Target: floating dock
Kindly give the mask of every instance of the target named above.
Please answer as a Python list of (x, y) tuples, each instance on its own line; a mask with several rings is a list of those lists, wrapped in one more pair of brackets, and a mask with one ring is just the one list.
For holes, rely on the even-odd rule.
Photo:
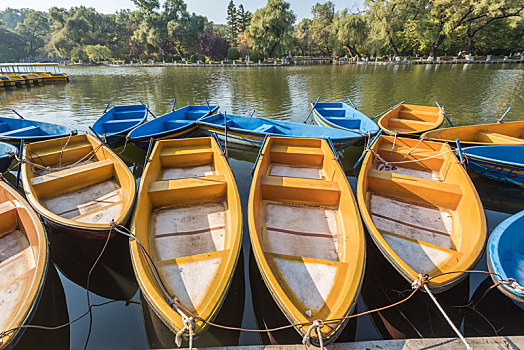
[(17, 88), (21, 88), (50, 83), (61, 83), (68, 82), (69, 78), (68, 74), (58, 71), (58, 63), (0, 63), (0, 88), (8, 89)]

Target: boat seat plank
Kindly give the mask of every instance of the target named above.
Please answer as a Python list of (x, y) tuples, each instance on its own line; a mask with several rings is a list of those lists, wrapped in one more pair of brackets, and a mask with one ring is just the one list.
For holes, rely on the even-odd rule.
[(123, 200), (119, 200), (120, 196), (114, 195), (113, 196), (109, 195), (110, 196), (105, 196), (105, 201), (104, 199), (100, 201), (91, 203), (91, 205), (84, 205), (81, 209), (82, 214), (70, 219), (79, 222), (95, 224), (107, 224), (107, 222), (111, 222), (112, 219), (117, 219), (122, 211), (123, 206), (124, 204)]
[(272, 146), (270, 150), (271, 159), (272, 163), (288, 164), (292, 165), (297, 164), (297, 165), (321, 167), (324, 157), (322, 150), (320, 148), (310, 147), (304, 147), (292, 145), (277, 145)]
[(50, 173), (40, 176), (32, 178), (31, 183), (35, 191), (42, 197), (70, 192), (85, 187), (86, 185), (93, 184), (106, 180), (112, 177), (114, 172), (114, 163), (109, 159), (105, 159), (100, 161), (84, 164), (79, 166)]
[(117, 124), (115, 125), (122, 124), (134, 124), (142, 122), (143, 119), (139, 118), (137, 119), (114, 119), (104, 122), (104, 124), (111, 125)]
[(211, 164), (207, 164), (199, 166), (192, 167), (172, 168), (163, 168), (161, 173), (160, 180), (167, 180), (187, 178), (195, 177), (199, 177), (210, 176), (215, 175), (215, 172)]
[(278, 200), (295, 202), (300, 203), (315, 203), (318, 205), (324, 205), (329, 206), (338, 204), (340, 197), (340, 189), (338, 183), (334, 181), (328, 181), (312, 179), (276, 176), (262, 176), (260, 183), (263, 198), (269, 200)]
[(36, 152), (38, 153), (31, 156), (31, 161), (35, 163), (42, 164), (58, 164), (61, 155), (62, 157), (62, 164), (66, 164), (81, 158), (86, 155), (93, 150), (92, 145), (87, 143), (75, 143), (69, 144), (64, 148), (60, 146), (55, 148), (51, 148)]
[[(66, 219), (71, 219), (94, 211), (98, 209), (102, 209), (122, 200), (124, 195), (117, 182), (114, 179), (105, 181), (88, 186), (84, 186), (77, 190), (68, 192), (64, 194), (44, 199), (42, 202), (50, 211)], [(113, 216), (114, 212), (110, 210), (101, 210), (98, 212), (99, 216), (95, 220), (98, 222), (102, 221), (106, 224), (110, 223), (111, 219), (117, 219), (119, 215)]]
[(455, 210), (462, 197), (462, 191), (460, 186), (454, 184), (415, 177), (373, 169), (368, 170), (368, 186), (371, 192), (380, 193), (386, 196), (397, 198), (402, 198), (406, 201), (423, 205), (432, 206), (436, 206), (452, 210)]
[[(0, 237), (12, 231), (16, 228), (18, 224), (18, 220), (16, 211), (16, 207), (13, 203), (9, 201), (4, 201), (6, 202), (0, 203)], [(1, 252), (0, 254), (0, 262), (1, 260)], [(0, 249), (1, 251), (1, 246)]]
[(42, 129), (41, 131), (40, 127), (31, 125), (23, 128), (14, 129), (0, 133), (0, 137), (22, 136), (38, 136), (42, 134)]
[(262, 230), (263, 234), (264, 247), (264, 251), (270, 253), (279, 254), (331, 261), (338, 261), (338, 236), (337, 211), (318, 207), (295, 206), (278, 203), (267, 202), (265, 206), (265, 211), (266, 223)]
[(502, 144), (520, 144), (524, 142), (524, 139), (510, 136), (502, 134), (492, 132), (484, 131), (480, 132), (478, 132), (477, 137), (477, 141), (480, 142), (484, 142)]
[(316, 168), (295, 166), (288, 166), (277, 164), (273, 164), (269, 172), (269, 175), (275, 176), (290, 177), (301, 178), (316, 179), (320, 180), (322, 177), (320, 172), (321, 170), (320, 168)]
[(214, 154), (212, 150), (209, 146), (197, 146), (193, 147), (187, 147), (183, 149), (175, 148), (165, 148), (161, 150), (160, 155), (161, 164), (163, 168), (183, 167), (203, 165), (211, 163), (213, 159)]
[(427, 242), (441, 247), (454, 250), (455, 246), (453, 242), (453, 222), (452, 215), (447, 211), (443, 211), (433, 208), (424, 207), (374, 194), (372, 194), (370, 201), (370, 210), (373, 221), (378, 230), (396, 233), (396, 234), (421, 241)]
[(265, 133), (269, 133), (274, 132), (274, 125), (266, 124), (262, 124), (262, 125), (252, 130), (255, 132)]
[(153, 182), (149, 184), (148, 192), (152, 205), (155, 207), (170, 205), (179, 205), (195, 203), (202, 201), (216, 201), (222, 198), (226, 195), (227, 185), (226, 178), (222, 175), (206, 176)]
[(163, 208), (154, 211), (151, 221), (151, 230), (155, 233), (151, 237), (154, 243), (150, 245), (154, 247), (154, 256), (161, 260), (177, 259), (183, 257), (214, 252), (224, 250), (225, 246), (226, 224), (227, 217), (226, 206), (224, 202), (176, 208)]
[(389, 117), (388, 122), (393, 123), (397, 123), (412, 126), (421, 126), (426, 128), (436, 123), (432, 122), (429, 122), (425, 121), (408, 119), (398, 118), (390, 118)]

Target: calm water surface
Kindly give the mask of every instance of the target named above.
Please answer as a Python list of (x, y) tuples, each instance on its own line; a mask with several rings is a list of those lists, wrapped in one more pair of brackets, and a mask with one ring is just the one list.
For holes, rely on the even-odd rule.
[[(169, 111), (175, 97), (179, 106), (204, 103), (205, 98), (228, 113), (249, 114), (255, 108), (256, 115), (302, 122), (309, 112), (309, 103), (321, 96), (323, 101), (344, 101), (348, 95), (365, 114), (372, 116), (403, 100), (409, 103), (431, 105), (438, 101), (457, 125), (496, 121), (509, 105), (514, 108), (505, 120), (522, 120), (524, 111), (524, 66), (520, 65), (350, 66), (317, 66), (238, 68), (65, 68), (71, 76), (71, 83), (0, 92), (0, 116), (10, 116), (12, 108), (27, 118), (66, 124), (85, 131), (101, 113), (107, 104), (148, 103), (153, 113), (160, 115)], [(150, 311), (142, 299), (130, 264), (127, 241), (116, 236), (110, 243), (91, 276), (89, 287), (91, 304), (101, 305), (93, 308), (92, 322), (86, 317), (59, 331), (27, 330), (17, 348), (82, 348), (89, 336), (89, 349), (118, 348), (175, 347), (174, 337)], [(52, 263), (42, 298), (32, 323), (53, 326), (72, 321), (87, 311), (86, 288), (88, 273), (104, 243), (87, 241), (50, 231), (49, 235)], [(473, 275), (451, 290), (437, 296), (451, 318), (467, 336), (520, 334), (524, 313), (496, 289), (485, 294), (492, 282), (484, 275)], [(267, 291), (250, 251), (249, 234), (245, 226), (242, 254), (227, 298), (217, 318), (218, 323), (247, 328), (275, 327), (288, 323)], [(346, 341), (403, 338), (455, 336), (426, 296), (421, 294), (400, 307), (349, 322), (339, 340)], [(357, 307), (358, 312), (390, 304), (409, 294), (410, 287), (384, 259), (368, 239), (368, 253), (364, 285)], [(503, 219), (524, 208), (523, 190), (488, 181), (471, 174), (485, 207), (490, 231)], [(274, 343), (299, 343), (300, 339), (294, 330), (261, 336), (251, 333), (210, 330), (194, 343), (199, 346)], [(232, 147), (229, 153), (245, 211), (251, 179), (250, 172), (256, 157), (257, 149)], [(118, 150), (138, 179), (142, 171), (144, 152), (131, 145)], [(353, 185), (356, 181), (350, 170), (363, 149), (352, 146), (344, 152), (344, 164)], [(487, 271), (485, 254), (476, 267)]]

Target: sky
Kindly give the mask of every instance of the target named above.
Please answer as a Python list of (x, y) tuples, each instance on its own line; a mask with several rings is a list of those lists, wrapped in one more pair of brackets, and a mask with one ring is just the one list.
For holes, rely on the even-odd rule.
[[(113, 13), (117, 10), (127, 8), (134, 9), (134, 5), (131, 0), (28, 0), (0, 0), (0, 11), (8, 7), (15, 8), (28, 8), (45, 11), (54, 6), (67, 8), (83, 5), (87, 7), (94, 7), (97, 11), (105, 13)], [(219, 24), (225, 24), (225, 20), (227, 7), (229, 0), (185, 0), (189, 11), (204, 15), (210, 20)], [(296, 15), (298, 20), (297, 22), (306, 17), (311, 17), (311, 8), (317, 0), (289, 0), (292, 9)], [(335, 4), (337, 11), (348, 7), (353, 13), (364, 8), (364, 0), (332, 0)], [(243, 4), (245, 9), (253, 12), (257, 9), (265, 6), (266, 0), (234, 0), (236, 5)], [(327, 0), (318, 0), (321, 4)]]

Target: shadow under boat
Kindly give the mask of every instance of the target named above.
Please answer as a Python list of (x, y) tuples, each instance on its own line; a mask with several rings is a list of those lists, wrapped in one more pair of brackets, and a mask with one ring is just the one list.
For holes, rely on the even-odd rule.
[[(241, 250), (239, 259), (226, 297), (216, 317), (212, 322), (222, 325), (233, 327), (241, 327), (244, 311), (245, 289), (243, 259), (242, 260), (243, 253)], [(150, 348), (177, 348), (175, 341), (175, 335), (156, 314), (151, 308), (141, 293), (140, 296), (148, 344)], [(192, 346), (199, 347), (235, 346), (239, 344), (240, 331), (227, 330), (209, 326), (198, 338), (194, 338)], [(187, 345), (187, 341), (183, 342)]]
[[(90, 291), (102, 297), (117, 300), (130, 300), (136, 293), (138, 286), (134, 274), (129, 254), (129, 241), (127, 237), (116, 235), (110, 239), (104, 252), (91, 274), (89, 287)], [(104, 246), (106, 240), (99, 240), (85, 239), (69, 235), (65, 235), (51, 228), (47, 228), (51, 257), (60, 271), (69, 279), (85, 289), (89, 272)]]
[[(456, 335), (426, 292), (419, 291), (407, 301), (395, 307), (370, 314), (371, 319), (376, 329), (383, 339), (429, 338), (438, 337), (456, 337)], [(383, 256), (376, 246), (368, 238), (367, 243), (367, 250), (366, 271), (361, 296), (368, 310), (386, 306), (406, 298), (412, 291), (411, 285), (406, 281)], [(469, 275), (455, 286), (448, 290), (434, 295), (454, 324), (460, 328), (464, 315), (461, 306), (467, 304), (469, 297)]]
[[(63, 286), (54, 265), (51, 262), (48, 267), (47, 276), (43, 289), (40, 301), (32, 319), (28, 324), (49, 327), (54, 327), (65, 324), (69, 322), (69, 317), (65, 293)], [(56, 330), (46, 330), (31, 328), (27, 328), (14, 348), (18, 350), (25, 349), (70, 349), (70, 328), (69, 325)]]
[(517, 336), (522, 335), (524, 315), (524, 311), (505, 295), (496, 287), (491, 288), (493, 285), (493, 279), (488, 275), (482, 282), (475, 291), (471, 298), (469, 307), (465, 310), (464, 329), (465, 336), (470, 337), (505, 336)]
[(491, 180), (481, 176), (468, 169), (468, 173), (473, 182), (485, 209), (501, 212), (513, 214), (524, 210), (524, 196), (522, 195), (523, 189), (517, 186), (513, 186)]
[[(250, 284), (252, 295), (254, 312), (257, 326), (259, 330), (270, 329), (290, 325), (288, 320), (275, 302), (263, 280), (252, 252), (250, 250), (249, 263), (249, 272)], [(260, 334), (262, 344), (267, 345), (302, 344), (302, 339), (293, 326), (285, 329), (272, 332), (265, 332)], [(335, 343), (346, 342), (354, 342), (356, 333), (356, 318), (348, 321), (345, 327), (335, 341)]]

